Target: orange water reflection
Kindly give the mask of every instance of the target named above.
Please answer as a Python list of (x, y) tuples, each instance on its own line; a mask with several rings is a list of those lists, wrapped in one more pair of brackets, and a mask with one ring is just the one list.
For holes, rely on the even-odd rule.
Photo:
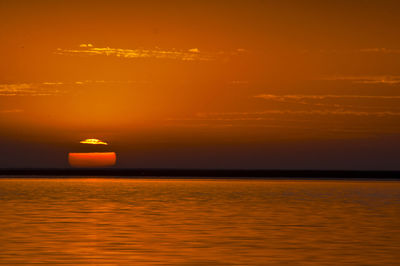
[(395, 265), (400, 259), (400, 182), (293, 182), (271, 181), (189, 181), (175, 180), (165, 181), (90, 179), (49, 180), (0, 180), (0, 232), (0, 261), (6, 265), (40, 263), (53, 265), (60, 263), (75, 265), (79, 264), (114, 265), (261, 265), (267, 264), (280, 265), (284, 264), (319, 265)]

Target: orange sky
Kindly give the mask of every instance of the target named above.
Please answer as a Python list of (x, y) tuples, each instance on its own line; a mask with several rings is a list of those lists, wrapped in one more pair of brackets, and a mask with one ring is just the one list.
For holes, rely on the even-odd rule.
[[(0, 146), (11, 155), (0, 157), (0, 167), (38, 166), (55, 167), (65, 166), (65, 155), (75, 143), (87, 138), (103, 139), (114, 145), (122, 167), (167, 167), (320, 168), (353, 168), (348, 162), (354, 162), (354, 168), (398, 169), (398, 156), (400, 125), (400, 38), (397, 33), (400, 23), (400, 5), (397, 1), (238, 1), (6, 1), (0, 2)], [(58, 161), (32, 159), (36, 149), (45, 150), (45, 158), (60, 156)], [(294, 150), (301, 153), (304, 164), (295, 160)]]

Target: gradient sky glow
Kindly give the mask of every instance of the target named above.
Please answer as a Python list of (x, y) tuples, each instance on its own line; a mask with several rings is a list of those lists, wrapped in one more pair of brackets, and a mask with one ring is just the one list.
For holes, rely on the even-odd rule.
[(0, 167), (68, 167), (67, 156), (82, 139), (102, 139), (118, 154), (118, 167), (228, 168), (333, 169), (400, 169), (400, 36), (400, 1), (206, 1), (101, 1), (0, 0)]

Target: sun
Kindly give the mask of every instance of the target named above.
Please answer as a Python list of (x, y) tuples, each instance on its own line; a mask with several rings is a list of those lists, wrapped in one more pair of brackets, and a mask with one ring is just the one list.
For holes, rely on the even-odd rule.
[(94, 138), (89, 138), (91, 139), (86, 139), (79, 142), (83, 148), (77, 148), (78, 152), (75, 151), (68, 154), (68, 161), (70, 166), (79, 168), (102, 167), (110, 167), (116, 164), (117, 157), (115, 152), (111, 151), (109, 146), (108, 148), (108, 143), (104, 141)]
[(110, 167), (115, 165), (116, 163), (116, 156), (115, 152), (94, 152), (90, 153), (69, 153), (68, 157), (68, 161), (69, 163), (72, 167), (81, 168), (89, 168), (106, 167)]

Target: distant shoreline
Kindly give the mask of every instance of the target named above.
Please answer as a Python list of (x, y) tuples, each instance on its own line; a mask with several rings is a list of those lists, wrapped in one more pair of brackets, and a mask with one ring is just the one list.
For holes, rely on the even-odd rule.
[(153, 178), (171, 178), (184, 179), (203, 178), (262, 179), (287, 179), (291, 178), (316, 179), (355, 179), (400, 180), (400, 171), (381, 171), (337, 170), (255, 170), (229, 169), (128, 169), (106, 168), (74, 169), (75, 168), (59, 169), (32, 169), (22, 168), (20, 169), (0, 169), (0, 178), (35, 178), (38, 176), (49, 178), (69, 177), (73, 178), (80, 177), (106, 177)]

